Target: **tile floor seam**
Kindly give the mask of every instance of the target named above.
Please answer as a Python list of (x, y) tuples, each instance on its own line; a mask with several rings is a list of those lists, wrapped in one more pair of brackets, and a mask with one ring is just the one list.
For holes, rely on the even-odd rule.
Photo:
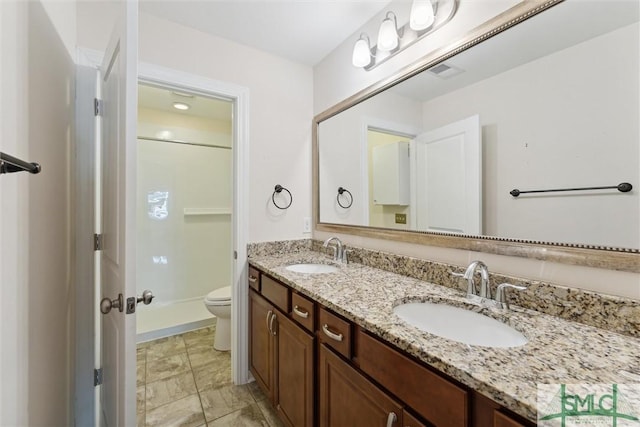
[(185, 340), (185, 346), (187, 353), (187, 359), (189, 364), (190, 370), (191, 375), (193, 379), (200, 406), (205, 424), (203, 425), (208, 426), (208, 422), (204, 408), (200, 391), (196, 381), (192, 363), (191, 362), (191, 358), (189, 352), (189, 347)]
[[(284, 424), (278, 423), (277, 413), (269, 401), (259, 397), (262, 392), (258, 387), (257, 394), (248, 384), (235, 386), (232, 382), (227, 384), (226, 376), (222, 378), (222, 387), (217, 381), (221, 379), (217, 374), (212, 378), (214, 382), (208, 381), (201, 390), (196, 380), (196, 369), (206, 374), (222, 363), (227, 363), (230, 356), (229, 352), (210, 353), (214, 356), (212, 360), (194, 368), (192, 357), (196, 361), (206, 360), (208, 351), (213, 347), (207, 341), (212, 339), (215, 329), (210, 327), (200, 333), (196, 334), (191, 331), (178, 335), (173, 338), (169, 337), (161, 340), (160, 345), (173, 340), (177, 341), (182, 340), (184, 344), (184, 351), (180, 354), (185, 354), (187, 371), (161, 378), (151, 382), (147, 382), (149, 368), (148, 349), (153, 347), (153, 342), (144, 343), (144, 360), (145, 364), (143, 385), (144, 389), (144, 424), (147, 425), (147, 386), (156, 382), (166, 381), (172, 378), (191, 373), (189, 377), (193, 380), (195, 387), (195, 392), (176, 400), (170, 401), (150, 410), (154, 412), (158, 409), (184, 399), (193, 399), (196, 393), (200, 409), (190, 413), (191, 420), (198, 413), (204, 422), (196, 425), (200, 427), (205, 427), (224, 417), (229, 417), (228, 421), (224, 420), (214, 424), (228, 425), (229, 422), (237, 422), (237, 419), (229, 416), (235, 413), (241, 422), (250, 422), (252, 426), (256, 421), (261, 425), (271, 427), (280, 427)], [(220, 395), (224, 399), (224, 389), (228, 389), (232, 395), (241, 396), (243, 393), (236, 390), (244, 390), (249, 397), (245, 405), (229, 413), (207, 420), (205, 409), (205, 394), (210, 391), (219, 390)], [(168, 425), (154, 417), (150, 425)], [(221, 372), (226, 372), (230, 367), (223, 368)], [(161, 359), (175, 356), (175, 354), (161, 358)], [(236, 397), (242, 403), (243, 397)], [(255, 418), (257, 413), (260, 419)], [(154, 415), (158, 415), (158, 411)]]

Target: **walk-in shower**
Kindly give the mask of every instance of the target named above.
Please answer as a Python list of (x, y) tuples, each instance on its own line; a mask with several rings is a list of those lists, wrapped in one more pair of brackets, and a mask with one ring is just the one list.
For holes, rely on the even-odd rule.
[(137, 313), (138, 342), (178, 333), (210, 324), (215, 320), (204, 305), (204, 297), (211, 291), (232, 285), (232, 265), (233, 129), (233, 102), (140, 83), (139, 88), (138, 117), (137, 209), (137, 290), (139, 294), (145, 289), (151, 289), (156, 297), (150, 306), (139, 306)]

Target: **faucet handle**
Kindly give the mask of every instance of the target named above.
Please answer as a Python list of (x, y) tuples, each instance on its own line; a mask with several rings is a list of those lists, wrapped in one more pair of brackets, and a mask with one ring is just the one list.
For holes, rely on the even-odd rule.
[(528, 288), (525, 286), (521, 286), (515, 285), (508, 283), (503, 283), (498, 285), (496, 293), (496, 302), (504, 309), (509, 309), (509, 305), (508, 301), (506, 297), (506, 289), (511, 288), (519, 290), (525, 290)]
[(351, 249), (347, 249), (343, 247), (341, 262), (342, 260), (342, 263), (347, 264), (349, 263), (348, 258), (348, 254), (352, 252), (352, 250)]
[(465, 276), (465, 274), (464, 273), (460, 273), (456, 272), (450, 270), (449, 273), (451, 275), (457, 277), (461, 277), (461, 278)]

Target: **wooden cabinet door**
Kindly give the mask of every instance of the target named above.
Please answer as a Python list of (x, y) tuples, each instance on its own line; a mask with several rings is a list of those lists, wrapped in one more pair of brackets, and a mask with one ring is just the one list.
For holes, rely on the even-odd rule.
[(274, 327), (275, 319), (271, 320), (276, 309), (262, 297), (250, 289), (249, 296), (249, 363), (251, 372), (271, 402), (276, 392), (275, 387), (275, 337), (272, 332)]
[(313, 427), (314, 407), (314, 337), (305, 332), (302, 328), (278, 311), (277, 320), (277, 373), (276, 377), (277, 387), (277, 394), (275, 400), (277, 410), (283, 420), (293, 427)]
[(494, 411), (494, 422), (493, 427), (525, 427), (525, 425), (514, 419), (498, 411)]
[[(395, 427), (402, 427), (402, 406), (383, 392), (336, 355), (323, 344), (320, 348), (320, 398), (320, 427), (385, 427), (389, 425)], [(395, 414), (395, 422), (388, 424), (389, 417)]]

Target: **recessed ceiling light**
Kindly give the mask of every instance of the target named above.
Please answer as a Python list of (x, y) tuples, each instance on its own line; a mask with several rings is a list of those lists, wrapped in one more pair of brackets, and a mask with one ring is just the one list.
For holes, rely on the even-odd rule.
[(173, 107), (179, 110), (187, 110), (191, 107), (188, 104), (179, 102), (174, 102), (173, 105)]
[(173, 139), (173, 134), (171, 131), (167, 130), (161, 130), (156, 133), (156, 138), (164, 140), (169, 140)]

